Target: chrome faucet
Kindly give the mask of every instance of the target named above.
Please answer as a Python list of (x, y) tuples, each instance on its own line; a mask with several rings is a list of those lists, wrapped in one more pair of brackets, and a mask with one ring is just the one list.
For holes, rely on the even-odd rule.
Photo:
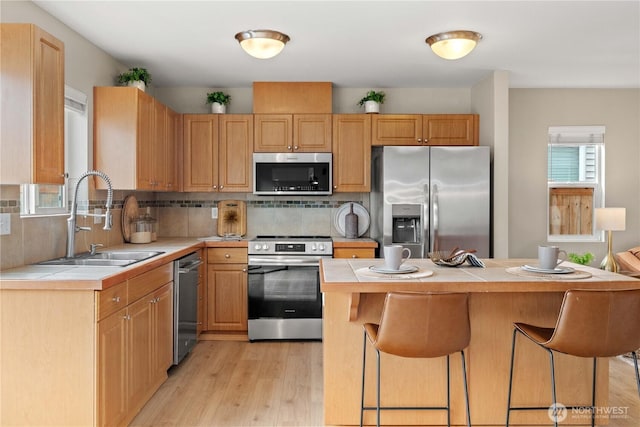
[(97, 217), (101, 217), (105, 218), (104, 230), (111, 230), (112, 224), (112, 216), (110, 209), (113, 197), (113, 191), (110, 179), (105, 173), (93, 170), (86, 172), (79, 177), (76, 185), (72, 201), (70, 217), (67, 220), (67, 243), (66, 258), (73, 258), (75, 255), (75, 233), (81, 230), (86, 231), (90, 231), (91, 227), (78, 227), (76, 224), (77, 202), (78, 189), (83, 179), (92, 175), (100, 177), (107, 183), (108, 191), (106, 205), (106, 210), (104, 214), (93, 214), (87, 213), (86, 216)]

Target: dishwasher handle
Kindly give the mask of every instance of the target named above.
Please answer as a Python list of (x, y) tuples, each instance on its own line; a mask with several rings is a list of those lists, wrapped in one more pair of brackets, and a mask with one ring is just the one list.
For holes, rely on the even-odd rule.
[(190, 272), (197, 268), (203, 263), (202, 260), (198, 259), (188, 263), (179, 267), (178, 272), (180, 274), (185, 274)]

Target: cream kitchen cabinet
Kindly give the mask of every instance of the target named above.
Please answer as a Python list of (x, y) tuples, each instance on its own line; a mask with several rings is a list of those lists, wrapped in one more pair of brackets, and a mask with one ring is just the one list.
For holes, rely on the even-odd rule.
[(406, 115), (384, 114), (374, 116), (372, 120), (372, 145), (443, 145), (447, 146), (464, 145), (478, 145), (479, 121), (479, 116), (475, 114), (448, 114), (426, 115)]
[(58, 39), (32, 24), (14, 24), (2, 23), (1, 28), (2, 47), (0, 51), (0, 85), (2, 89), (1, 110), (0, 181), (4, 184), (36, 183), (41, 184), (64, 184), (65, 173), (64, 166), (64, 44)]
[(184, 135), (183, 133), (184, 161), (183, 190), (199, 192), (252, 192), (252, 184), (253, 115), (185, 114), (183, 120)]
[(332, 133), (332, 114), (254, 114), (255, 125), (254, 132), (255, 140), (253, 152), (331, 152), (332, 145), (331, 141)]
[[(94, 166), (110, 176), (114, 189), (160, 191), (175, 191), (171, 171), (176, 170), (176, 132), (170, 127), (175, 125), (176, 113), (146, 93), (132, 87), (94, 87)], [(106, 188), (101, 181), (96, 181), (97, 188)]]
[(371, 192), (371, 115), (363, 114), (334, 114), (333, 119), (333, 186), (335, 192)]
[(207, 330), (212, 331), (239, 332), (246, 332), (248, 323), (248, 305), (247, 287), (248, 283), (247, 270), (247, 248), (232, 247), (209, 248), (207, 258), (207, 319), (208, 323)]

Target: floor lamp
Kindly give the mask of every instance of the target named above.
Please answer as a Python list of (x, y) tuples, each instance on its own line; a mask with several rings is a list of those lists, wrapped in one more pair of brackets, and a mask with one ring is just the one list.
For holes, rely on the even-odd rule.
[(595, 228), (598, 230), (603, 230), (608, 232), (607, 240), (608, 242), (608, 251), (601, 264), (600, 268), (607, 271), (618, 272), (618, 266), (615, 260), (612, 248), (612, 231), (620, 231), (625, 230), (625, 226), (626, 208), (595, 208)]

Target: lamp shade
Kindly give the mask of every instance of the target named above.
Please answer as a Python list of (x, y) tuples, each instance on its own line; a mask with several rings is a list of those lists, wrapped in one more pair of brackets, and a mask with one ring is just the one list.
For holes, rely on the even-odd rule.
[(625, 230), (626, 224), (626, 208), (595, 208), (595, 226), (597, 230), (616, 231), (620, 231)]
[(439, 33), (428, 37), (425, 41), (431, 48), (435, 54), (445, 59), (452, 60), (459, 59), (470, 53), (475, 47), (480, 39), (482, 39), (482, 35), (477, 32), (462, 30)]
[(235, 37), (238, 41), (245, 52), (254, 57), (260, 59), (266, 59), (271, 58), (279, 54), (283, 49), (286, 43), (290, 40), (289, 36), (280, 32), (272, 30), (247, 30), (236, 34)]

